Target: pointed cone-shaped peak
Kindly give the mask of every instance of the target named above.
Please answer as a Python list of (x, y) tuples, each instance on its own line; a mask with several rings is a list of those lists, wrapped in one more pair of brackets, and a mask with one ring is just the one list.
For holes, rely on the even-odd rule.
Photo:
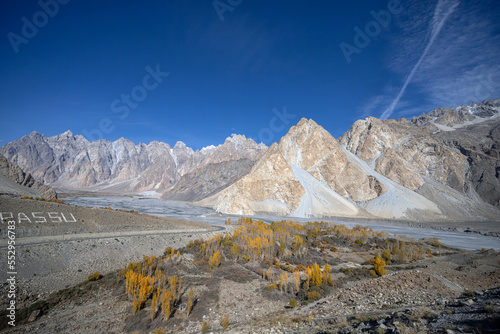
[(326, 130), (311, 119), (302, 118), (296, 126), (293, 126), (285, 136), (280, 139), (279, 146), (280, 150), (287, 161), (302, 168), (307, 169), (315, 164), (326, 155), (341, 148), (335, 138)]
[[(185, 156), (186, 158), (194, 153), (193, 149), (192, 148), (187, 146), (185, 143), (181, 141), (177, 141), (173, 149), (172, 150), (173, 153), (180, 156)], [(181, 163), (186, 160), (185, 159), (179, 158), (180, 159), (179, 162)]]
[(54, 141), (69, 140), (73, 140), (74, 138), (74, 137), (73, 133), (69, 130), (54, 136), (48, 137), (48, 139)]
[(301, 120), (294, 126), (292, 126), (288, 132), (285, 136), (285, 137), (291, 135), (299, 133), (303, 133), (307, 132), (308, 133), (315, 130), (319, 128), (324, 130), (321, 126), (317, 124), (314, 120), (305, 118), (301, 118)]
[(185, 143), (181, 141), (177, 141), (174, 147), (174, 149), (185, 149), (187, 147)]
[(319, 126), (314, 120), (305, 118), (304, 117), (297, 123), (296, 127), (300, 127), (298, 128), (305, 126), (311, 127), (315, 127)]
[(32, 140), (37, 140), (46, 138), (45, 135), (42, 134), (37, 131), (33, 131), (28, 135), (22, 137), (21, 139), (26, 138), (28, 138)]

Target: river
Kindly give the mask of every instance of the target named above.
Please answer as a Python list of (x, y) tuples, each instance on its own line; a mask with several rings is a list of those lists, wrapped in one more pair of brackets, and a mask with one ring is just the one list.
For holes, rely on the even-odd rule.
[[(89, 207), (110, 207), (114, 209), (119, 209), (134, 210), (151, 215), (189, 220), (201, 221), (214, 225), (223, 225), (228, 218), (236, 219), (240, 216), (220, 214), (211, 209), (194, 206), (184, 202), (164, 201), (158, 199), (150, 198), (114, 197), (69, 197), (64, 199), (68, 204)], [(403, 226), (373, 223), (368, 223), (361, 220), (357, 223), (347, 222), (337, 219), (333, 220), (323, 219), (322, 220), (339, 224), (344, 224), (348, 227), (352, 227), (356, 225), (367, 225), (377, 232), (384, 231), (391, 234), (405, 235), (408, 237), (417, 239), (434, 237), (439, 239), (443, 243), (451, 246), (469, 250), (478, 250), (483, 248), (500, 250), (500, 238), (484, 236), (479, 234), (451, 232), (438, 230)], [(274, 220), (291, 219), (303, 222), (311, 221), (315, 219), (310, 219), (283, 217), (263, 216), (259, 218), (269, 222)]]

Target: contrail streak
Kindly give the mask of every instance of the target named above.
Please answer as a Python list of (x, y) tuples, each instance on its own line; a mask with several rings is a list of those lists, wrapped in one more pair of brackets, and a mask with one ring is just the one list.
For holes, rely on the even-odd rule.
[(408, 85), (411, 81), (414, 75), (418, 69), (445, 23), (450, 14), (451, 14), (460, 3), (459, 1), (455, 1), (450, 4), (448, 8), (444, 8), (448, 3), (444, 0), (439, 0), (436, 6), (430, 28), (431, 34), (429, 41), (424, 50), (422, 54), (416, 63), (407, 77), (404, 83), (400, 89), (396, 97), (391, 104), (382, 114), (380, 118), (382, 119), (386, 119), (391, 116), (396, 106), (403, 95)]

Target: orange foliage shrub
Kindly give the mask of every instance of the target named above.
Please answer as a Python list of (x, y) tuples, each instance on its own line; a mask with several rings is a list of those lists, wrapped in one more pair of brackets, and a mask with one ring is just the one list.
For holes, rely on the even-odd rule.
[(317, 291), (310, 291), (309, 293), (308, 291), (307, 299), (310, 300), (318, 300), (321, 296), (321, 294)]

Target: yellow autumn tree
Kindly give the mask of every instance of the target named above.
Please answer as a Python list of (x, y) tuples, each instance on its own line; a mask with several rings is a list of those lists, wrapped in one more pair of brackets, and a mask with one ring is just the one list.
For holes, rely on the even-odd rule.
[(272, 276), (271, 269), (270, 267), (269, 267), (266, 273), (267, 280), (270, 281), (271, 281)]
[(312, 280), (313, 276), (313, 270), (312, 266), (309, 265), (306, 269), (305, 272), (306, 279), (308, 283)]
[(328, 282), (326, 283), (331, 284), (333, 281), (330, 273), (331, 269), (328, 263), (326, 263), (323, 272), (323, 281)]
[(132, 312), (134, 313), (142, 307), (145, 303), (153, 290), (154, 284), (154, 278), (150, 276), (142, 276), (142, 274), (139, 274), (140, 278), (139, 280), (139, 284), (135, 287), (135, 291), (133, 291), (133, 305)]
[(300, 273), (299, 271), (295, 271), (293, 274), (294, 278), (294, 282), (295, 290), (298, 292), (300, 288)]
[(236, 260), (238, 260), (240, 255), (240, 250), (238, 246), (239, 245), (234, 244), (231, 248), (230, 251), (230, 255)]
[(382, 253), (382, 258), (386, 263), (390, 263), (391, 257), (391, 253), (388, 249), (384, 249), (384, 251)]
[(287, 291), (288, 285), (288, 281), (289, 279), (287, 273), (283, 273), (285, 274), (280, 274), (279, 280), (280, 290), (281, 291), (286, 293)]
[(314, 266), (312, 268), (312, 279), (311, 277), (312, 284), (319, 287), (321, 284), (323, 280), (323, 278), (321, 270), (318, 264), (315, 262)]
[(178, 277), (175, 275), (171, 277), (169, 281), (170, 290), (170, 294), (171, 294), (173, 300), (177, 299), (176, 298), (177, 293), (177, 289)]
[(177, 291), (176, 298), (175, 298), (177, 302), (180, 300), (181, 293), (182, 289), (182, 278), (183, 277), (179, 278), (178, 282), (178, 286)]
[(171, 292), (165, 288), (164, 289), (161, 297), (162, 311), (162, 316), (166, 319), (164, 320), (168, 320), (171, 314), (172, 310), (173, 298)]
[(186, 309), (188, 317), (193, 307), (194, 299), (194, 293), (192, 289), (191, 287), (188, 293), (188, 300)]
[(152, 321), (156, 316), (157, 310), (158, 312), (158, 307), (159, 299), (161, 291), (161, 288), (158, 287), (157, 291), (154, 293), (153, 294), (150, 310), (150, 317)]
[(219, 250), (218, 250), (210, 257), (209, 262), (209, 268), (212, 269), (215, 267), (219, 266), (221, 262), (221, 255)]
[(378, 257), (376, 257), (375, 260), (374, 264), (373, 264), (375, 272), (380, 276), (387, 274), (387, 272), (385, 268), (384, 268), (386, 264), (385, 261), (382, 260)]

